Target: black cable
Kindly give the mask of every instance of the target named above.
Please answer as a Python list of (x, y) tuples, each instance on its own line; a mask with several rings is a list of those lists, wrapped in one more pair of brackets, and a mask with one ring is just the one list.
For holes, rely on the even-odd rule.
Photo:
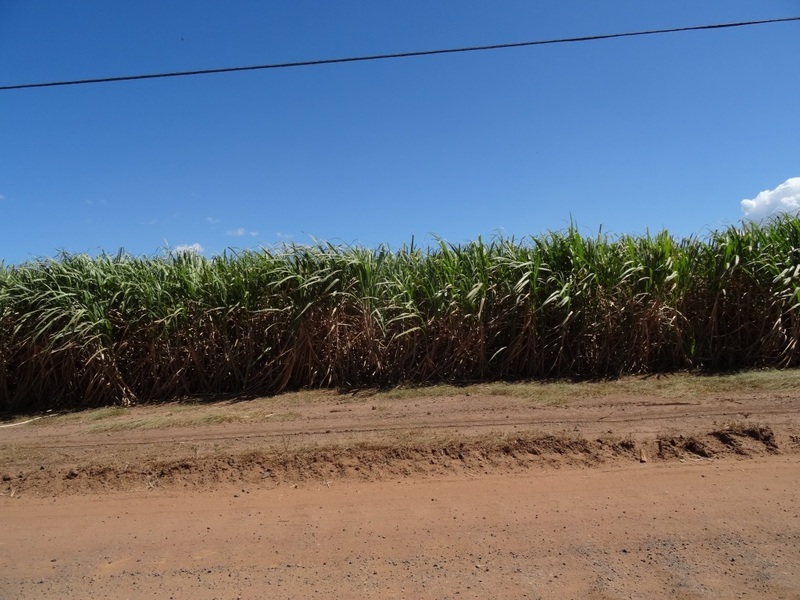
[(0, 91), (22, 89), (104, 83), (212, 74), (259, 70), (288, 68), (357, 62), (471, 52), (534, 46), (592, 41), (682, 32), (719, 29), (776, 23), (800, 21), (800, 16), (763, 20), (706, 25), (587, 36), (467, 47), (350, 57), (282, 63), (160, 73), (50, 82), (34, 83), (0, 86)]

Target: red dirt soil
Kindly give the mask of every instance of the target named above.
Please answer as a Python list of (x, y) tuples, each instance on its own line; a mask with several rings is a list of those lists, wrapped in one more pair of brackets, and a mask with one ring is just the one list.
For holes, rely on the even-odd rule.
[(0, 598), (475, 598), (800, 598), (800, 391), (667, 394), (642, 393), (582, 397), (577, 387), (574, 396), (559, 405), (544, 405), (523, 397), (474, 393), (398, 397), (320, 393), (245, 402), (207, 402), (187, 409), (174, 405), (8, 423), (0, 429), (0, 527)]

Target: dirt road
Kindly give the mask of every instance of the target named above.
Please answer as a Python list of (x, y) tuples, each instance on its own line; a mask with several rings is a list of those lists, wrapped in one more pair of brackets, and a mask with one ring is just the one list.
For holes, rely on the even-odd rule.
[(0, 528), (0, 598), (526, 598), (800, 598), (800, 396), (793, 372), (762, 381), (656, 382), (648, 380), (554, 388), (501, 386), (364, 394), (306, 393), (275, 398), (100, 410), (38, 419), (20, 416), (0, 427)]
[(0, 544), (0, 597), (24, 599), (69, 598), (499, 598), (800, 598), (800, 461), (794, 456), (743, 461), (731, 460), (556, 471), (499, 476), (304, 485), (272, 490), (232, 487), (203, 494), (146, 492), (101, 496), (73, 496), (2, 502), (3, 534)]

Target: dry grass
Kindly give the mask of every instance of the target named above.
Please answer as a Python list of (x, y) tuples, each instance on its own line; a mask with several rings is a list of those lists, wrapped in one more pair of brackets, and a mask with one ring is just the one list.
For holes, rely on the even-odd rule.
[(722, 374), (704, 375), (688, 372), (681, 372), (648, 376), (628, 376), (610, 380), (577, 382), (569, 381), (501, 382), (464, 385), (405, 386), (385, 391), (374, 392), (371, 396), (376, 399), (398, 400), (425, 397), (468, 397), (472, 395), (503, 396), (518, 398), (542, 405), (566, 405), (577, 399), (635, 395), (666, 398), (689, 398), (741, 392), (776, 392), (800, 389), (800, 369), (772, 369)]
[[(86, 426), (86, 432), (93, 433), (199, 427), (237, 423), (284, 422), (297, 420), (302, 416), (294, 411), (266, 412), (265, 408), (269, 408), (273, 401), (253, 400), (246, 403), (237, 403), (233, 404), (226, 402), (184, 406), (167, 410), (159, 406), (125, 409), (113, 417), (105, 417), (102, 423), (97, 423), (97, 418), (90, 413), (83, 422)], [(79, 414), (72, 414), (68, 419), (73, 422), (82, 421)]]
[[(546, 406), (567, 406), (582, 399), (629, 397), (677, 399), (698, 399), (738, 393), (772, 393), (800, 389), (800, 370), (770, 370), (708, 376), (680, 373), (656, 377), (626, 377), (615, 380), (592, 382), (530, 382), (474, 384), (465, 386), (443, 385), (416, 387), (404, 387), (380, 391), (370, 389), (356, 392), (338, 393), (330, 391), (304, 391), (239, 401), (226, 400), (143, 405), (131, 407), (107, 407), (53, 416), (33, 421), (20, 427), (37, 427), (70, 425), (80, 427), (91, 433), (193, 427), (239, 423), (289, 422), (302, 419), (302, 407), (333, 399), (336, 404), (356, 405), (367, 404), (384, 411), (396, 402), (407, 402), (415, 399), (452, 397), (469, 404), (470, 397), (492, 396), (509, 397), (531, 404)], [(15, 419), (16, 424), (35, 417), (22, 415)]]

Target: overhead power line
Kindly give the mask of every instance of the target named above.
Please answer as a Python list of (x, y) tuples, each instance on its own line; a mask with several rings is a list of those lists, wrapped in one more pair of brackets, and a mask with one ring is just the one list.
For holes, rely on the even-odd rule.
[(558, 44), (572, 43), (685, 32), (720, 29), (800, 21), (800, 16), (781, 18), (683, 27), (597, 35), (466, 47), (336, 58), (280, 63), (170, 72), (58, 81), (21, 84), (0, 86), (0, 91), (63, 86), (93, 84), (214, 74), (273, 69), (279, 69), (382, 60), (495, 50)]

